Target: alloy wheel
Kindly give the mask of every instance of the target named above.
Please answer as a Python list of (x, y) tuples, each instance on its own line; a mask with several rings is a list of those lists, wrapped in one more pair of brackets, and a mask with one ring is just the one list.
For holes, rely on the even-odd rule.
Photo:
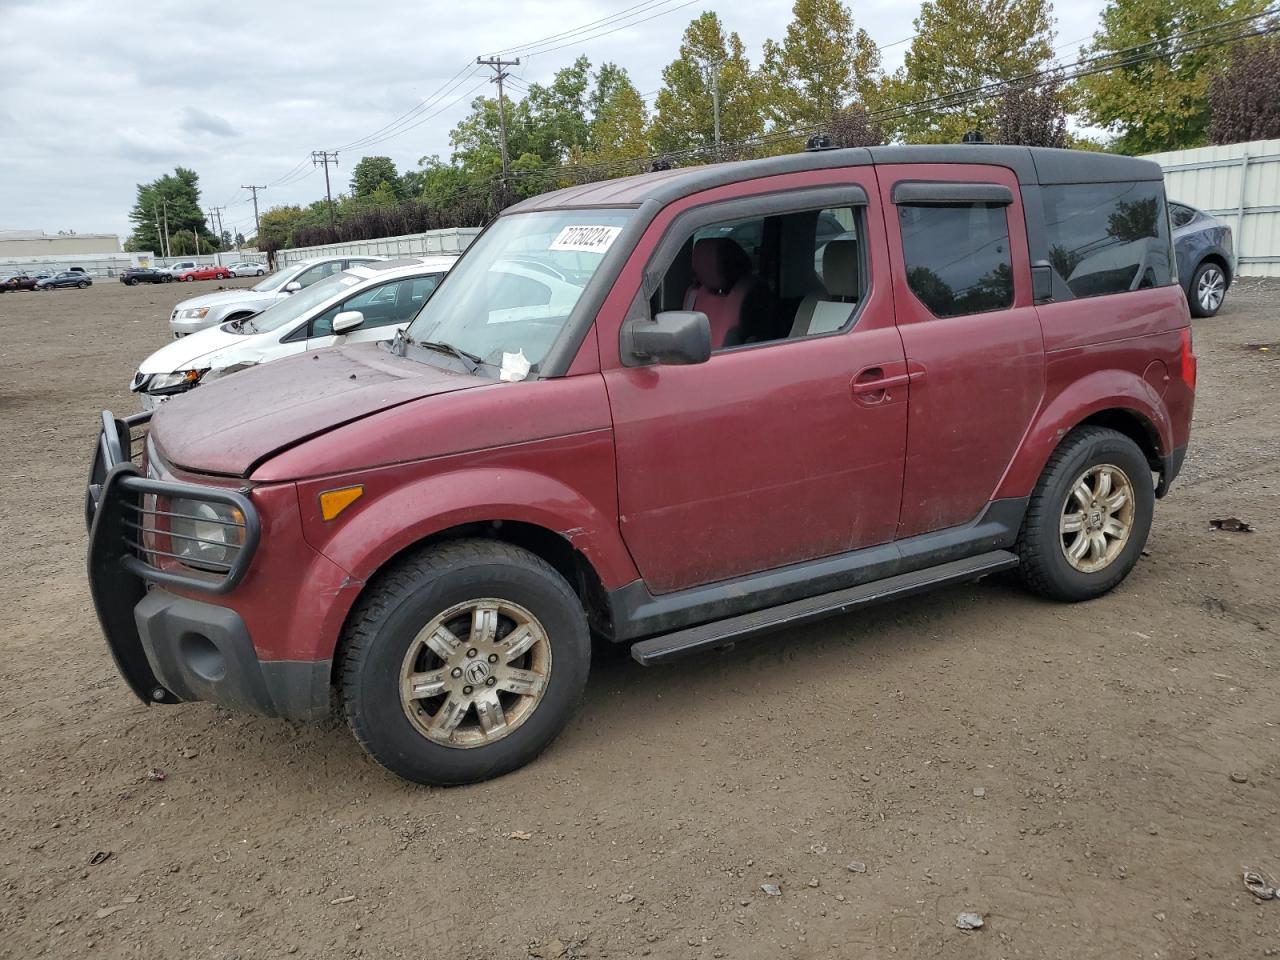
[(482, 747), (505, 737), (528, 719), (544, 696), (551, 667), (551, 647), (545, 629), (529, 610), (506, 600), (485, 597), (454, 605), (430, 621), (409, 644), (400, 672), (400, 698), (405, 713), (418, 732), (435, 743), (458, 748)]
[(1197, 286), (1196, 296), (1202, 309), (1210, 313), (1215, 312), (1221, 305), (1224, 299), (1226, 283), (1224, 275), (1220, 269), (1210, 266), (1201, 273)]
[(1074, 482), (1063, 506), (1059, 526), (1061, 546), (1065, 557), (1072, 567), (1083, 573), (1096, 573), (1108, 567), (1120, 555), (1128, 541), (1134, 524), (1135, 500), (1132, 482), (1124, 471), (1111, 463), (1088, 467)]

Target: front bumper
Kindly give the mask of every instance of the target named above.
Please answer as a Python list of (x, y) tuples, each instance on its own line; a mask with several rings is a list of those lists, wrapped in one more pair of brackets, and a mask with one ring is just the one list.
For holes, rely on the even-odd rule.
[(185, 318), (179, 319), (172, 316), (169, 321), (170, 328), (175, 337), (186, 336), (204, 329), (218, 325), (221, 321), (219, 316), (215, 316), (211, 313), (203, 318)]
[[(259, 534), (257, 512), (248, 498), (237, 492), (142, 477), (131, 459), (130, 429), (150, 420), (146, 412), (120, 421), (105, 412), (86, 493), (86, 519), (89, 526), (88, 574), (92, 598), (110, 652), (129, 687), (143, 702), (168, 703), (203, 700), (278, 717), (312, 719), (329, 713), (330, 660), (260, 660), (244, 620), (233, 609), (167, 592), (165, 585), (216, 595), (227, 593), (241, 581), (256, 548)], [(152, 565), (148, 552), (163, 553), (141, 546), (147, 536), (138, 529), (148, 511), (161, 511), (145, 499), (154, 495), (233, 502), (245, 515), (246, 533), (244, 546), (225, 571), (205, 575)]]

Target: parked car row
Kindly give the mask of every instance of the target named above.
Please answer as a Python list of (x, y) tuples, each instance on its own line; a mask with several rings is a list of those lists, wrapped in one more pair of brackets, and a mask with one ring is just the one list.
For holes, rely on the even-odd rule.
[(81, 268), (74, 268), (53, 274), (43, 272), (32, 275), (18, 273), (0, 277), (0, 292), (43, 290), (65, 287), (85, 288), (92, 284), (92, 278)]
[(241, 313), (237, 318), (180, 338), (155, 352), (141, 364), (130, 388), (141, 395), (143, 409), (150, 409), (177, 394), (250, 367), (342, 343), (380, 342), (393, 339), (416, 315), (457, 258), (450, 256), (353, 264), (344, 271), (332, 273), (305, 288), (269, 303), (260, 313)]
[(155, 705), (203, 700), (293, 719), (316, 719), (339, 707), (363, 749), (397, 775), (426, 784), (459, 784), (501, 775), (533, 760), (569, 722), (586, 686), (595, 638), (626, 644), (639, 664), (657, 664), (882, 601), (1015, 569), (1030, 590), (1061, 602), (1096, 599), (1122, 582), (1143, 556), (1156, 502), (1176, 481), (1188, 447), (1197, 372), (1186, 291), (1225, 289), (1233, 270), (1229, 240), (1216, 234), (1189, 253), (1182, 290), (1160, 167), (1135, 158), (1021, 147), (964, 145), (825, 151), (643, 175), (531, 197), (504, 210), (441, 282), (448, 262), (325, 259), (283, 270), (254, 287), (184, 301), (169, 319), (178, 340), (143, 362), (132, 386), (155, 411), (141, 451), (129, 440), (151, 414), (122, 421), (104, 412), (86, 496), (92, 595), (116, 662), (137, 697)]

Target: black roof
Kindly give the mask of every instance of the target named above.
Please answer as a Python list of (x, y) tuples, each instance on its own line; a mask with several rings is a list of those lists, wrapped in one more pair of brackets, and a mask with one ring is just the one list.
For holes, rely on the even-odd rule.
[(651, 198), (663, 205), (696, 192), (732, 183), (781, 174), (854, 166), (917, 163), (997, 165), (1013, 170), (1021, 184), (1053, 184), (1163, 180), (1161, 167), (1152, 161), (1112, 154), (1071, 150), (986, 144), (957, 144), (949, 145), (904, 145), (811, 151), (759, 159), (671, 169), (575, 186), (531, 197), (508, 208), (504, 213), (560, 208), (636, 206)]

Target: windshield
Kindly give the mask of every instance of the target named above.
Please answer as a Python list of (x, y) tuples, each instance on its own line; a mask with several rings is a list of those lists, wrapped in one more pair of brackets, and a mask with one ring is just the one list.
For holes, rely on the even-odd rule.
[(267, 276), (252, 287), (253, 291), (264, 292), (273, 292), (281, 287), (297, 273), (296, 269), (280, 270)]
[(613, 242), (634, 211), (626, 210), (583, 209), (515, 214), (499, 218), (468, 250), (407, 330), (408, 342), (446, 344), (499, 369), (504, 379), (519, 379), (536, 372)]
[(244, 326), (245, 333), (264, 333), (279, 329), (298, 319), (341, 291), (360, 282), (361, 278), (353, 274), (343, 272), (326, 278), (282, 300), (276, 302), (246, 322)]

